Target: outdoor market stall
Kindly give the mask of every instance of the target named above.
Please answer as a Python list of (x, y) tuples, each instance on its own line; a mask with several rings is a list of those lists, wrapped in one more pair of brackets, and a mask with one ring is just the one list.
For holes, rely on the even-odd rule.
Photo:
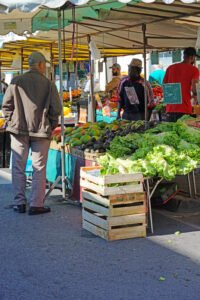
[[(181, 9), (175, 11), (172, 7), (167, 9), (159, 2), (159, 15), (158, 12), (158, 4), (152, 4), (151, 8), (152, 13), (149, 13), (149, 8), (142, 3), (136, 4), (132, 4), (127, 8), (109, 10), (109, 14), (103, 16), (103, 20), (92, 20), (88, 18), (87, 22), (78, 23), (78, 31), (81, 39), (86, 39), (90, 34), (98, 46), (102, 43), (102, 49), (106, 45), (119, 46), (127, 33), (126, 41), (128, 45), (123, 48), (129, 47), (139, 51), (143, 51), (145, 55), (147, 49), (152, 50), (160, 48), (171, 49), (194, 45), (196, 40), (197, 32), (195, 17), (189, 18), (191, 16), (198, 16), (200, 12), (198, 5), (188, 5), (177, 3), (173, 4)], [(169, 171), (165, 163), (160, 172), (146, 161), (146, 154), (145, 150), (139, 147), (144, 156), (133, 159), (136, 163), (136, 165), (128, 161), (129, 167), (125, 165), (120, 165), (118, 159), (118, 166), (114, 165), (110, 157), (106, 163), (111, 170), (115, 172), (119, 166), (124, 170), (133, 167), (132, 171), (138, 171), (143, 172), (144, 176), (148, 177), (159, 176), (168, 180), (176, 175), (177, 168), (171, 166)], [(180, 172), (187, 173), (193, 170), (197, 165), (197, 161), (186, 153), (182, 155), (191, 167), (187, 166), (187, 171), (182, 170), (180, 166)], [(171, 146), (164, 143), (165, 147), (163, 148), (157, 144), (153, 145), (152, 151), (163, 150), (165, 153), (168, 148), (170, 157), (177, 156)], [(73, 25), (78, 22), (74, 21), (67, 28), (70, 32), (70, 36), (73, 31)], [(180, 25), (180, 22), (194, 24), (194, 26)], [(163, 163), (169, 157), (165, 157), (163, 152), (163, 157), (159, 157)], [(61, 46), (59, 44), (59, 57), (62, 56)], [(160, 30), (163, 34), (158, 34), (158, 30), (157, 23), (159, 23)], [(127, 148), (132, 151), (128, 146), (132, 145), (128, 139)], [(61, 73), (62, 75), (62, 63), (59, 58)], [(109, 147), (112, 148), (114, 140), (109, 143)], [(56, 33), (51, 31), (51, 39)], [(100, 160), (101, 165), (105, 168), (104, 162)], [(151, 158), (159, 153), (153, 152)], [(61, 146), (62, 154), (64, 139)], [(169, 47), (169, 37), (172, 40)], [(132, 18), (133, 15), (138, 15), (138, 17)], [(141, 24), (141, 15), (144, 21)], [(196, 155), (195, 151), (190, 155)], [(63, 165), (62, 167), (62, 177), (63, 175)], [(154, 170), (154, 174), (149, 172)], [(63, 92), (61, 89), (61, 97)], [(44, 21), (44, 14), (42, 18)], [(178, 19), (179, 24), (176, 23)], [(165, 174), (161, 172), (168, 172)]]

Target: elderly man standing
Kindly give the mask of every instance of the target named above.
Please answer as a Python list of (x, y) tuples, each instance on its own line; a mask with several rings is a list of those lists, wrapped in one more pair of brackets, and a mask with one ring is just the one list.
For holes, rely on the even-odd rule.
[(32, 189), (30, 199), (29, 215), (36, 215), (50, 212), (50, 207), (44, 207), (44, 203), (46, 183), (46, 165), (52, 130), (58, 125), (58, 118), (62, 110), (60, 98), (55, 85), (44, 76), (46, 69), (46, 60), (42, 53), (38, 52), (33, 52), (28, 59), (30, 70), (26, 73), (14, 78), (5, 93), (2, 106), (3, 113), (6, 119), (7, 129), (10, 133), (11, 139), (12, 161), (12, 179), (14, 194), (14, 210), (20, 213), (26, 213), (26, 197), (25, 192), (26, 182), (25, 169), (29, 151), (29, 147), (32, 152), (32, 162), (33, 168)]

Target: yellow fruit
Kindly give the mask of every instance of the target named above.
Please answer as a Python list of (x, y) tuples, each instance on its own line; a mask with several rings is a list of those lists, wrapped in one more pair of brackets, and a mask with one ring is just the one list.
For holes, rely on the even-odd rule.
[(64, 116), (68, 116), (71, 112), (71, 108), (69, 107), (63, 107), (63, 110)]
[(0, 118), (0, 127), (1, 129), (4, 125), (5, 121), (3, 118)]

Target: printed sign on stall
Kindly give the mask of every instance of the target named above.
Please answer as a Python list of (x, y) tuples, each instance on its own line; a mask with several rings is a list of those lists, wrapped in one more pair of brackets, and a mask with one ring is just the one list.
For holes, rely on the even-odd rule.
[(162, 103), (167, 104), (182, 104), (182, 97), (181, 84), (179, 83), (169, 83), (167, 84), (163, 84), (162, 88), (163, 86), (164, 102)]

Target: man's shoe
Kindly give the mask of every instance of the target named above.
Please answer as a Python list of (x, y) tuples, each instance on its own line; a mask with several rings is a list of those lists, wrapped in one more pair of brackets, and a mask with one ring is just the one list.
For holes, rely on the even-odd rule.
[(26, 205), (24, 204), (19, 204), (21, 205), (17, 205), (13, 206), (14, 211), (20, 213), (25, 213), (26, 211)]
[(48, 207), (30, 207), (28, 214), (31, 215), (36, 215), (41, 214), (48, 213), (52, 210)]

